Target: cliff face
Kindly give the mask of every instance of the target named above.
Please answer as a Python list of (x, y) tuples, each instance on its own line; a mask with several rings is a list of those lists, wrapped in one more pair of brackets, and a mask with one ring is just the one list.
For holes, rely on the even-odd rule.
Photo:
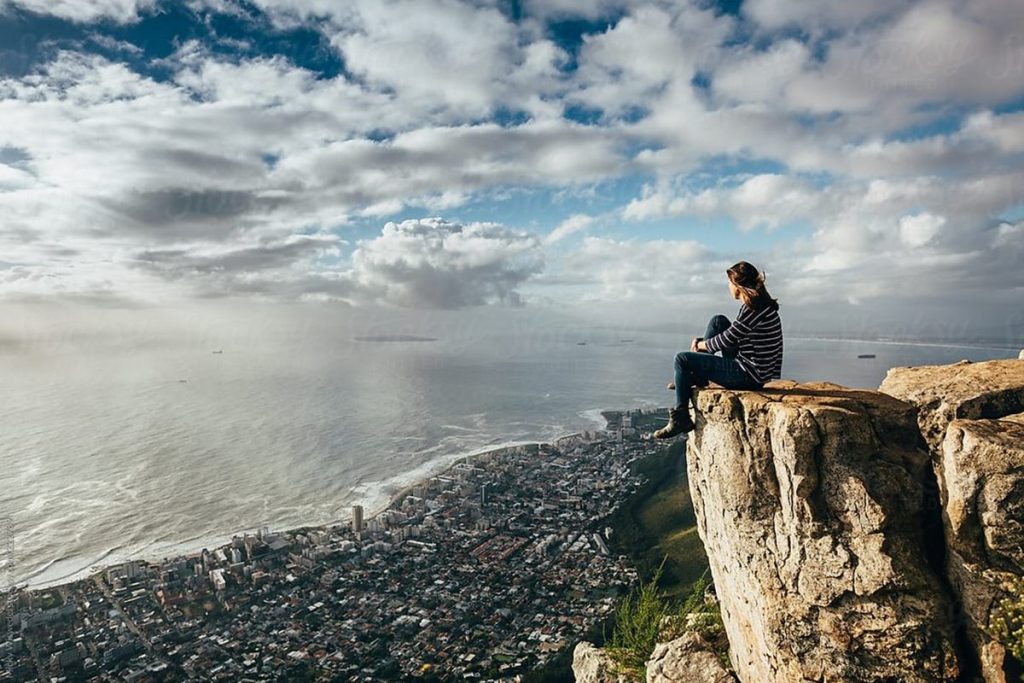
[(816, 681), (953, 681), (959, 673), (953, 633), (952, 607), (939, 579), (926, 562), (924, 493), (929, 473), (927, 453), (919, 450), (914, 407), (877, 392), (849, 390), (836, 385), (778, 382), (759, 392), (704, 390), (698, 394), (697, 426), (687, 445), (688, 472), (700, 534), (707, 551), (738, 678), (745, 683)]
[[(733, 673), (740, 683), (978, 682), (1009, 683), (1021, 680), (1020, 666), (986, 633), (1007, 579), (1024, 575), (1024, 362), (1019, 360), (891, 369), (878, 391), (853, 390), (829, 383), (773, 382), (760, 391), (698, 390), (695, 431), (687, 438), (687, 468), (699, 533), (706, 549), (728, 639)], [(696, 659), (691, 647), (672, 642), (659, 647), (646, 672), (658, 671), (662, 681), (728, 681), (726, 673), (691, 674)]]
[(1024, 362), (1011, 360), (891, 369), (879, 389), (918, 406), (921, 431), (927, 441), (940, 490), (943, 528), (947, 550), (945, 570), (955, 593), (978, 673), (986, 683), (1003, 683), (1020, 679), (1019, 665), (1010, 658), (1000, 644), (987, 636), (994, 605), (1005, 596), (1003, 587), (1008, 579), (1024, 574)]

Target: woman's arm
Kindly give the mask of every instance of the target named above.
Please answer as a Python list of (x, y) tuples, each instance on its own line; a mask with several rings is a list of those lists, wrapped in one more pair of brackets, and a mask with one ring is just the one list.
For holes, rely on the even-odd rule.
[(749, 334), (749, 329), (739, 316), (727, 329), (720, 333), (704, 340), (698, 347), (702, 344), (708, 352), (714, 353), (721, 350), (726, 347), (738, 346), (739, 342)]
[(744, 304), (736, 319), (727, 329), (717, 335), (704, 340), (703, 344), (706, 350), (712, 353), (719, 351), (726, 347), (733, 347), (738, 346), (740, 341), (745, 338), (756, 325), (767, 309), (756, 313)]

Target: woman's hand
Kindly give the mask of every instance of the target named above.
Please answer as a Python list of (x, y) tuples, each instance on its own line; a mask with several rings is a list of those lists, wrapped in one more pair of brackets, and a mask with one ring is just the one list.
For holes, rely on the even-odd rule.
[(693, 338), (691, 345), (691, 351), (697, 352), (700, 351), (708, 351), (704, 341), (698, 338)]

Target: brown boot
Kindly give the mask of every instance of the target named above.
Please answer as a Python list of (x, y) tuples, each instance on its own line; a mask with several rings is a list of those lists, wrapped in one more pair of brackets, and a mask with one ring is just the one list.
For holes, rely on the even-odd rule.
[(664, 439), (671, 438), (679, 434), (689, 432), (693, 430), (695, 426), (690, 417), (688, 407), (684, 406), (669, 409), (669, 421), (666, 426), (654, 432), (653, 437), (659, 439)]

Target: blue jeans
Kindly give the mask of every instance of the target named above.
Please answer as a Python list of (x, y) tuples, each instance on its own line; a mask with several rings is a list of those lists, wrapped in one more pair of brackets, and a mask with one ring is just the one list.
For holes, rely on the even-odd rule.
[[(735, 359), (739, 349), (735, 347), (727, 347), (722, 350), (722, 357), (710, 353), (686, 351), (675, 354), (675, 379), (677, 407), (685, 407), (692, 396), (692, 387), (697, 386), (704, 387), (710, 381), (730, 389), (757, 389), (763, 386), (747, 373)], [(703, 339), (718, 335), (732, 324), (725, 315), (715, 315), (709, 322)]]

